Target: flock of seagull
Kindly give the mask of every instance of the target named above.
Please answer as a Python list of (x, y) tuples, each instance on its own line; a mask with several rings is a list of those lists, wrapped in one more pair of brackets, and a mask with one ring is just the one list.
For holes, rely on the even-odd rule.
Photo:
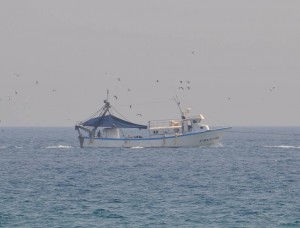
[[(14, 76), (18, 78), (22, 75), (18, 73), (15, 73)], [(8, 101), (11, 101), (12, 100), (12, 96), (8, 95), (7, 98)], [(41, 83), (37, 80), (35, 82), (36, 87), (37, 86)], [(19, 95), (19, 93), (16, 89), (14, 92), (14, 95)], [(57, 90), (56, 89), (52, 89), (51, 92), (56, 92)], [(2, 101), (2, 99), (0, 96), (0, 101)]]
[[(191, 90), (191, 88), (190, 84), (191, 84), (189, 80), (183, 81), (184, 80), (180, 80), (179, 83), (178, 90)], [(272, 92), (277, 88), (274, 86), (269, 89), (270, 92)], [(20, 77), (21, 75), (22, 74), (16, 73), (15, 72), (15, 77)], [(35, 82), (36, 87), (37, 86), (41, 83), (37, 80)], [(11, 96), (7, 96), (8, 101), (10, 101), (12, 99)], [(18, 95), (19, 94), (17, 90), (15, 90), (14, 93), (16, 95)], [(117, 95), (114, 95), (115, 100), (119, 99)], [(117, 81), (121, 82), (121, 77), (117, 78)], [(52, 89), (51, 92), (55, 92), (57, 91), (56, 89)], [(156, 83), (160, 83), (160, 82), (157, 78)], [(231, 97), (228, 97), (227, 100), (231, 100)], [(132, 91), (130, 90), (132, 89), (128, 88), (128, 92)], [(132, 105), (128, 106), (131, 108), (132, 108)], [(2, 101), (2, 98), (0, 98), (0, 101)], [(191, 53), (194, 54), (194, 51)]]
[[(191, 88), (190, 84), (191, 84), (189, 80), (183, 81), (184, 80), (180, 80), (179, 83), (178, 91), (179, 90), (186, 90), (184, 89), (190, 90)], [(116, 99), (114, 100), (118, 100), (118, 96), (116, 95), (112, 96)], [(138, 114), (135, 115), (138, 116), (142, 117), (142, 114), (138, 113)], [(120, 82), (121, 82), (121, 78), (117, 78), (117, 81)], [(129, 106), (130, 110), (133, 106), (131, 103)], [(156, 83), (160, 83), (160, 79), (159, 81), (157, 78)], [(129, 88), (126, 90), (129, 92), (132, 90)]]
[[(180, 79), (177, 89), (178, 91), (191, 90), (191, 82), (188, 80), (185, 81), (181, 80)], [(270, 90), (268, 91), (273, 92), (276, 88), (277, 87), (273, 86), (272, 87), (268, 89)], [(22, 75), (19, 73), (15, 73), (14, 76), (18, 78)], [(19, 93), (16, 89), (14, 92), (15, 97), (16, 96), (20, 94)], [(35, 82), (36, 87), (37, 85), (38, 87), (40, 83), (37, 79)], [(7, 100), (10, 101), (12, 100), (12, 98), (11, 96), (7, 96)], [(115, 100), (118, 100), (118, 97), (119, 96), (115, 95), (113, 96)], [(54, 93), (58, 90), (55, 89), (52, 89), (51, 92)], [(116, 79), (118, 80), (116, 81), (120, 82), (122, 81), (120, 77)], [(158, 79), (156, 79), (155, 83), (160, 83), (160, 80)], [(135, 115), (138, 116), (142, 117), (142, 114), (139, 113)], [(132, 109), (133, 105), (131, 104), (130, 103), (129, 108)], [(126, 90), (129, 92), (131, 92), (131, 89), (129, 88)], [(227, 100), (230, 101), (231, 99), (231, 97), (228, 97)], [(0, 101), (1, 103), (2, 99), (0, 96)], [(1, 124), (1, 119), (0, 122)], [(194, 54), (193, 52), (192, 54)]]

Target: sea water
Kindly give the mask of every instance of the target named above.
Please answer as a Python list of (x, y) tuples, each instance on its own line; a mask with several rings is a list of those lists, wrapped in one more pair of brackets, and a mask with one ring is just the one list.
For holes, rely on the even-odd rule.
[(147, 149), (143, 148), (120, 149), (80, 149), (76, 132), (71, 128), (0, 128), (0, 227), (300, 227), (300, 128), (233, 128), (225, 137), (221, 145), (212, 147)]

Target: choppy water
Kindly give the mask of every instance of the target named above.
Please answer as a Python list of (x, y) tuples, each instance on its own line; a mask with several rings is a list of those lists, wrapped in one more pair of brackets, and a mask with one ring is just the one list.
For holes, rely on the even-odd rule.
[(124, 149), (81, 149), (78, 145), (76, 132), (70, 128), (0, 128), (0, 227), (204, 227), (300, 227), (300, 128), (237, 128), (232, 130), (223, 141), (223, 147), (210, 147), (183, 149), (146, 149), (142, 148)]

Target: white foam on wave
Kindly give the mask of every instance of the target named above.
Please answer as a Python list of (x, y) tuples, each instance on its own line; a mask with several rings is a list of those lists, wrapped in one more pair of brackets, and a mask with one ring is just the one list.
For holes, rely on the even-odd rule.
[(279, 145), (277, 146), (263, 146), (266, 148), (277, 148), (292, 149), (300, 149), (300, 146), (296, 146), (284, 145)]
[(56, 146), (52, 146), (44, 147), (47, 149), (67, 149), (74, 148), (72, 146), (58, 145)]
[(141, 149), (145, 147), (135, 146), (137, 147), (130, 147), (133, 149)]

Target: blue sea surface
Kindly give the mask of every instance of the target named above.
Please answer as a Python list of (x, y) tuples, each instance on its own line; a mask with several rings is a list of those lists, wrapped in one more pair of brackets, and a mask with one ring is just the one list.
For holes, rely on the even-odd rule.
[(264, 128), (233, 128), (223, 139), (222, 146), (193, 148), (163, 148), (147, 149), (143, 148), (121, 149), (94, 149), (80, 148), (76, 132), (71, 128), (0, 128), (0, 227), (300, 227), (300, 128)]

